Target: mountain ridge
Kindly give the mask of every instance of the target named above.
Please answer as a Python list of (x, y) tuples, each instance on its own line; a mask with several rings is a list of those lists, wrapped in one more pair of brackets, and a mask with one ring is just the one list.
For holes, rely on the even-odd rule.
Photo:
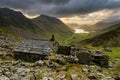
[[(24, 38), (29, 39), (29, 38), (32, 39), (47, 39), (53, 34), (55, 34), (57, 38), (58, 36), (60, 40), (61, 37), (64, 40), (65, 39), (63, 35), (63, 33), (67, 35), (65, 36), (69, 36), (73, 33), (68, 27), (68, 26), (63, 23), (63, 22), (56, 18), (47, 16), (48, 15), (43, 15), (39, 17), (41, 18), (37, 17), (36, 19), (40, 18), (39, 19), (41, 20), (37, 22), (43, 24), (41, 25), (37, 25), (34, 21), (34, 19), (29, 19), (24, 16), (20, 11), (15, 11), (8, 8), (0, 8), (0, 27), (1, 31), (7, 32), (7, 31), (12, 33), (15, 34), (16, 34)], [(60, 26), (59, 28), (57, 31), (56, 27), (57, 29), (59, 25)], [(49, 23), (48, 25), (46, 24)], [(56, 33), (51, 33), (54, 32)], [(59, 30), (61, 31), (58, 31)]]

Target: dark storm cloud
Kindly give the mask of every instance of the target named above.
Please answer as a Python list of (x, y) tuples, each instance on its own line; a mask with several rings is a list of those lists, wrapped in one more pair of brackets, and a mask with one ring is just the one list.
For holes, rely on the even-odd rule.
[(37, 0), (41, 2), (41, 3), (50, 4), (57, 4), (55, 5), (60, 4), (66, 4), (71, 0)]
[(24, 9), (22, 10), (26, 9), (30, 8), (28, 7), (35, 3), (33, 0), (24, 0), (26, 1), (18, 0), (0, 0), (0, 7), (8, 7), (18, 9)]
[(120, 8), (120, 0), (0, 0), (0, 6), (3, 7), (8, 7), (16, 9), (19, 9), (29, 14), (43, 14), (54, 15), (59, 16), (72, 15), (81, 14), (85, 14), (100, 10), (105, 9), (113, 9)]
[(120, 0), (72, 0), (69, 2), (70, 3), (63, 6), (60, 6), (55, 9), (56, 10), (56, 14), (62, 15), (62, 14), (66, 15), (71, 14), (69, 15), (80, 14), (85, 14), (100, 10), (105, 9), (115, 9), (120, 8)]

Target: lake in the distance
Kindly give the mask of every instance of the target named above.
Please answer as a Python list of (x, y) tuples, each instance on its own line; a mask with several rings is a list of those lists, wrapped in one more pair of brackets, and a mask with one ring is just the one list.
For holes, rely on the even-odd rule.
[(82, 29), (75, 29), (75, 33), (89, 33), (89, 32)]

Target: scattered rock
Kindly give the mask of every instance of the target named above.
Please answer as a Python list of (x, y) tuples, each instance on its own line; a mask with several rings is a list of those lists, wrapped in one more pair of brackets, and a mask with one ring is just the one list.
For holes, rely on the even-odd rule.
[(22, 61), (18, 60), (14, 62), (13, 65), (16, 65), (20, 63)]
[(10, 78), (10, 80), (16, 80), (20, 79), (20, 76), (17, 74), (13, 74)]
[(96, 74), (94, 73), (90, 73), (89, 75), (88, 73), (88, 78), (92, 80), (96, 80), (97, 78)]
[(66, 76), (66, 72), (65, 71), (61, 71), (61, 73), (60, 71), (57, 77), (59, 79), (64, 79)]
[(112, 49), (108, 47), (104, 49), (106, 52), (112, 52)]
[(26, 76), (21, 80), (36, 80), (36, 76), (34, 74), (30, 74)]
[(101, 73), (97, 73), (97, 77), (101, 78), (105, 78), (105, 75)]
[(70, 75), (71, 79), (72, 80), (77, 80), (78, 78), (78, 74), (72, 74)]
[(117, 80), (111, 77), (106, 77), (101, 80)]
[(88, 69), (84, 68), (82, 69), (85, 74), (89, 74), (90, 71)]
[(113, 64), (110, 60), (109, 62), (109, 67), (112, 68), (113, 66)]
[(1, 77), (0, 75), (0, 80), (11, 80), (9, 78), (3, 75)]
[(43, 60), (40, 60), (35, 62), (37, 64), (35, 65), (42, 66), (44, 65), (44, 61)]
[(49, 78), (47, 77), (42, 77), (42, 80), (49, 80)]

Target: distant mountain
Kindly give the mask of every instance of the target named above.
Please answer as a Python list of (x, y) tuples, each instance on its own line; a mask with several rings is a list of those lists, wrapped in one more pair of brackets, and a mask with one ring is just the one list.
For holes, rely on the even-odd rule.
[(55, 34), (56, 38), (59, 38), (61, 41), (61, 39), (63, 40), (68, 37), (71, 36), (72, 32), (70, 28), (67, 27), (69, 26), (66, 26), (63, 22), (56, 18), (43, 15), (40, 16), (36, 18), (31, 20), (31, 19), (26, 18), (21, 12), (12, 10), (7, 8), (0, 8), (0, 33), (7, 33), (18, 35), (25, 38), (40, 39), (48, 39), (48, 37), (49, 37), (53, 34)]
[(120, 22), (120, 21), (115, 21), (111, 22), (107, 21), (101, 21), (92, 26), (96, 28), (96, 31), (100, 31), (104, 29), (108, 28), (108, 27), (113, 25), (114, 27), (115, 24), (119, 24)]
[(80, 44), (84, 45), (82, 44), (87, 45), (89, 45), (87, 44), (94, 46), (108, 46), (112, 47), (115, 46), (119, 46), (120, 48), (120, 23), (118, 24), (113, 25), (107, 28), (109, 29), (106, 29), (107, 31), (92, 38), (81, 41)]

